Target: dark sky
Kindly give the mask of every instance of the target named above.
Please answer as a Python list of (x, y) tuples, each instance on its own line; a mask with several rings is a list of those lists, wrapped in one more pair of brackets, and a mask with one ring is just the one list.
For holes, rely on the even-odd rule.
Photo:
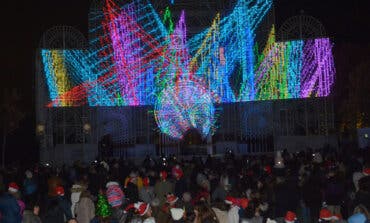
[[(91, 0), (7, 0), (2, 2), (2, 28), (1, 37), (2, 41), (1, 48), (1, 87), (14, 87), (19, 88), (22, 95), (22, 109), (27, 112), (27, 123), (21, 133), (27, 133), (34, 130), (32, 125), (34, 118), (34, 95), (33, 91), (34, 79), (34, 61), (35, 51), (38, 46), (41, 35), (48, 29), (56, 25), (70, 25), (80, 30), (86, 37), (87, 31), (87, 16), (89, 7)], [(329, 37), (333, 39), (335, 47), (339, 47), (343, 44), (354, 44), (358, 48), (370, 44), (370, 1), (366, 0), (349, 0), (345, 1), (331, 0), (277, 0), (275, 3), (277, 25), (290, 16), (298, 15), (301, 10), (304, 10), (305, 14), (314, 16), (322, 22), (327, 31)], [(33, 140), (31, 136), (29, 140)]]

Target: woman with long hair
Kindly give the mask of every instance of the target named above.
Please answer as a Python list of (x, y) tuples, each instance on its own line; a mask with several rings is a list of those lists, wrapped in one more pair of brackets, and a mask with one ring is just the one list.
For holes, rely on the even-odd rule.
[(202, 202), (203, 203), (196, 204), (194, 208), (195, 217), (194, 222), (195, 223), (219, 223), (219, 221), (215, 213), (206, 203)]

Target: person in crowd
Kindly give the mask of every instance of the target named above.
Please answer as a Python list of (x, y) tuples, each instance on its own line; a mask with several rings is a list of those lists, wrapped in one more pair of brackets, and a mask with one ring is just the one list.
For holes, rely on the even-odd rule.
[(174, 179), (174, 193), (177, 197), (181, 197), (186, 190), (186, 184), (183, 178), (183, 173), (184, 175), (182, 168), (179, 166), (181, 165), (175, 165), (172, 169), (172, 175)]
[(37, 185), (36, 179), (34, 179), (33, 174), (30, 170), (28, 170), (25, 172), (26, 178), (23, 182), (23, 186), (24, 190), (23, 191), (23, 195), (25, 196), (26, 200), (34, 200), (37, 190), (38, 186)]
[(131, 209), (135, 209), (135, 213), (141, 218), (143, 223), (154, 223), (156, 222), (154, 217), (153, 217), (151, 208), (149, 204), (142, 202), (136, 202), (138, 203), (133, 203), (128, 205), (125, 210), (127, 211)]
[(79, 202), (80, 198), (82, 192), (86, 190), (86, 187), (82, 185), (78, 184), (73, 184), (71, 188), (71, 199), (70, 197), (71, 203), (71, 214), (74, 219), (76, 216), (75, 212), (77, 203)]
[(172, 195), (173, 193), (173, 184), (169, 181), (167, 179), (168, 175), (166, 171), (162, 170), (159, 175), (160, 177), (159, 182), (158, 180), (154, 187), (154, 191), (156, 195), (160, 202), (160, 206), (164, 206), (163, 205), (166, 201), (166, 195), (171, 193)]
[(154, 189), (151, 185), (150, 187), (150, 178), (148, 177), (146, 177), (142, 179), (143, 183), (143, 186), (139, 192), (139, 199), (144, 202), (147, 203), (151, 203), (155, 197)]
[(95, 206), (92, 200), (92, 198), (90, 192), (87, 190), (86, 190), (82, 192), (79, 200), (77, 204), (76, 205), (75, 210), (76, 218), (79, 223), (90, 223), (91, 221), (95, 216)]
[(41, 223), (41, 220), (39, 216), (40, 208), (38, 204), (34, 203), (31, 201), (30, 201), (26, 203), (26, 207), (24, 212), (23, 215), (22, 223)]
[(70, 207), (71, 207), (71, 203), (69, 201), (65, 196), (65, 192), (63, 187), (62, 186), (58, 186), (57, 188), (56, 186), (56, 190), (55, 194), (57, 195), (56, 199), (59, 206), (63, 211), (64, 217), (64, 219), (68, 220), (72, 218), (72, 213)]
[(0, 198), (0, 214), (1, 214), (0, 218), (0, 222), (5, 223), (21, 223), (22, 220), (21, 209), (19, 205), (16, 197), (19, 190), (19, 186), (14, 182), (10, 182), (8, 189), (8, 192), (3, 194)]
[[(204, 202), (201, 202), (194, 206), (194, 208), (195, 218), (194, 223), (219, 223), (219, 221), (214, 211)], [(228, 221), (230, 222), (228, 223), (234, 223), (232, 222)]]
[(112, 218), (116, 220), (119, 223), (124, 223), (126, 219), (127, 215), (126, 214), (122, 208), (124, 198), (124, 194), (118, 182), (112, 181), (111, 181), (106, 184), (107, 191), (106, 189), (106, 194), (108, 201), (109, 204), (112, 208)]

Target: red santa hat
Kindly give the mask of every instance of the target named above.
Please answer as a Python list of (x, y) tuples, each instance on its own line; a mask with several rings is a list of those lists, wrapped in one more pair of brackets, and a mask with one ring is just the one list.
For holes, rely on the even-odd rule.
[(228, 195), (225, 199), (225, 203), (231, 205), (236, 205), (237, 201), (237, 199), (233, 197), (229, 196)]
[(143, 185), (144, 186), (149, 186), (150, 183), (150, 179), (147, 177), (146, 177), (142, 179)]
[(148, 211), (150, 209), (150, 205), (146, 203), (140, 202), (137, 203), (136, 202), (134, 206), (137, 212), (140, 216), (144, 216)]
[(271, 175), (272, 171), (272, 170), (271, 166), (267, 165), (264, 167), (264, 171), (269, 175)]
[(181, 178), (183, 176), (183, 172), (180, 166), (178, 165), (177, 165), (173, 167), (172, 170), (172, 175), (177, 179)]
[(228, 204), (240, 207), (246, 209), (244, 208), (248, 207), (249, 201), (247, 198), (237, 198), (229, 196), (227, 196), (225, 200), (225, 203)]
[(370, 175), (370, 167), (365, 168), (363, 170), (363, 174), (366, 176)]
[(286, 214), (284, 219), (286, 223), (292, 223), (296, 221), (297, 219), (296, 214), (294, 212), (290, 211), (289, 210)]
[(320, 210), (319, 219), (319, 220), (323, 220), (327, 221), (331, 220), (333, 216), (331, 212), (328, 209), (324, 208)]
[(59, 196), (64, 196), (65, 194), (64, 188), (62, 186), (58, 186), (57, 188), (56, 186), (55, 193)]
[(160, 177), (162, 180), (166, 180), (168, 175), (166, 171), (161, 171), (160, 173)]
[(172, 203), (173, 205), (176, 201), (177, 203), (178, 197), (173, 194), (167, 194), (166, 199), (166, 201), (167, 203), (172, 205)]
[(18, 192), (19, 188), (19, 187), (15, 182), (11, 182), (8, 187), (8, 191), (14, 193)]

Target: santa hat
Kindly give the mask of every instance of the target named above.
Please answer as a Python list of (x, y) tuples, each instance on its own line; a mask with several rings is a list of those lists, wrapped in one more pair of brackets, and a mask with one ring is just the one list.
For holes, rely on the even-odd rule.
[(161, 171), (160, 173), (160, 177), (162, 180), (166, 180), (168, 175), (166, 171)]
[(150, 209), (150, 205), (146, 203), (140, 202), (136, 203), (135, 202), (135, 206), (134, 204), (136, 211), (137, 209), (137, 213), (141, 216), (144, 216), (148, 211)]
[(333, 216), (331, 212), (328, 209), (324, 208), (320, 210), (319, 219), (320, 220), (330, 221), (331, 220)]
[(166, 198), (166, 202), (169, 204), (174, 204), (176, 201), (177, 203), (178, 197), (173, 194), (169, 193), (171, 194), (167, 194)]
[(241, 207), (245, 209), (248, 205), (249, 204), (249, 200), (246, 198), (236, 198), (229, 196), (227, 196), (225, 200), (226, 205), (227, 204), (236, 206)]
[(14, 182), (12, 182), (9, 184), (8, 191), (14, 193), (18, 192), (19, 188), (19, 186)]
[(128, 205), (125, 209), (124, 212), (128, 213), (126, 212), (130, 211), (128, 210), (135, 209), (137, 213), (141, 216), (145, 215), (148, 211), (150, 209), (150, 205), (146, 203), (140, 202), (136, 202), (138, 203), (133, 203)]
[(180, 208), (171, 208), (170, 211), (171, 215), (173, 219), (173, 220), (177, 221), (181, 219), (184, 216), (185, 210)]
[(368, 167), (363, 169), (363, 173), (365, 176), (369, 176), (370, 174), (370, 168)]
[(173, 167), (172, 170), (172, 175), (176, 178), (178, 179), (182, 177), (183, 176), (183, 172), (180, 166), (178, 165), (177, 165)]
[(64, 188), (62, 186), (58, 186), (57, 188), (56, 186), (55, 193), (59, 196), (64, 196), (65, 194)]
[(146, 177), (142, 179), (143, 185), (144, 186), (149, 186), (150, 183), (150, 179), (147, 177)]
[(272, 171), (271, 166), (267, 165), (264, 167), (264, 171), (269, 175), (271, 175)]
[(31, 179), (33, 176), (32, 172), (29, 170), (28, 169), (25, 173), (25, 174), (28, 179)]
[(225, 203), (231, 205), (236, 205), (236, 198), (229, 196), (228, 195), (225, 199)]
[(284, 219), (286, 223), (292, 223), (296, 221), (297, 219), (296, 214), (294, 212), (290, 211), (289, 210), (286, 214)]
[(106, 186), (107, 188), (106, 194), (108, 202), (112, 207), (118, 207), (122, 205), (122, 201), (124, 194), (119, 185), (117, 182), (108, 182)]

